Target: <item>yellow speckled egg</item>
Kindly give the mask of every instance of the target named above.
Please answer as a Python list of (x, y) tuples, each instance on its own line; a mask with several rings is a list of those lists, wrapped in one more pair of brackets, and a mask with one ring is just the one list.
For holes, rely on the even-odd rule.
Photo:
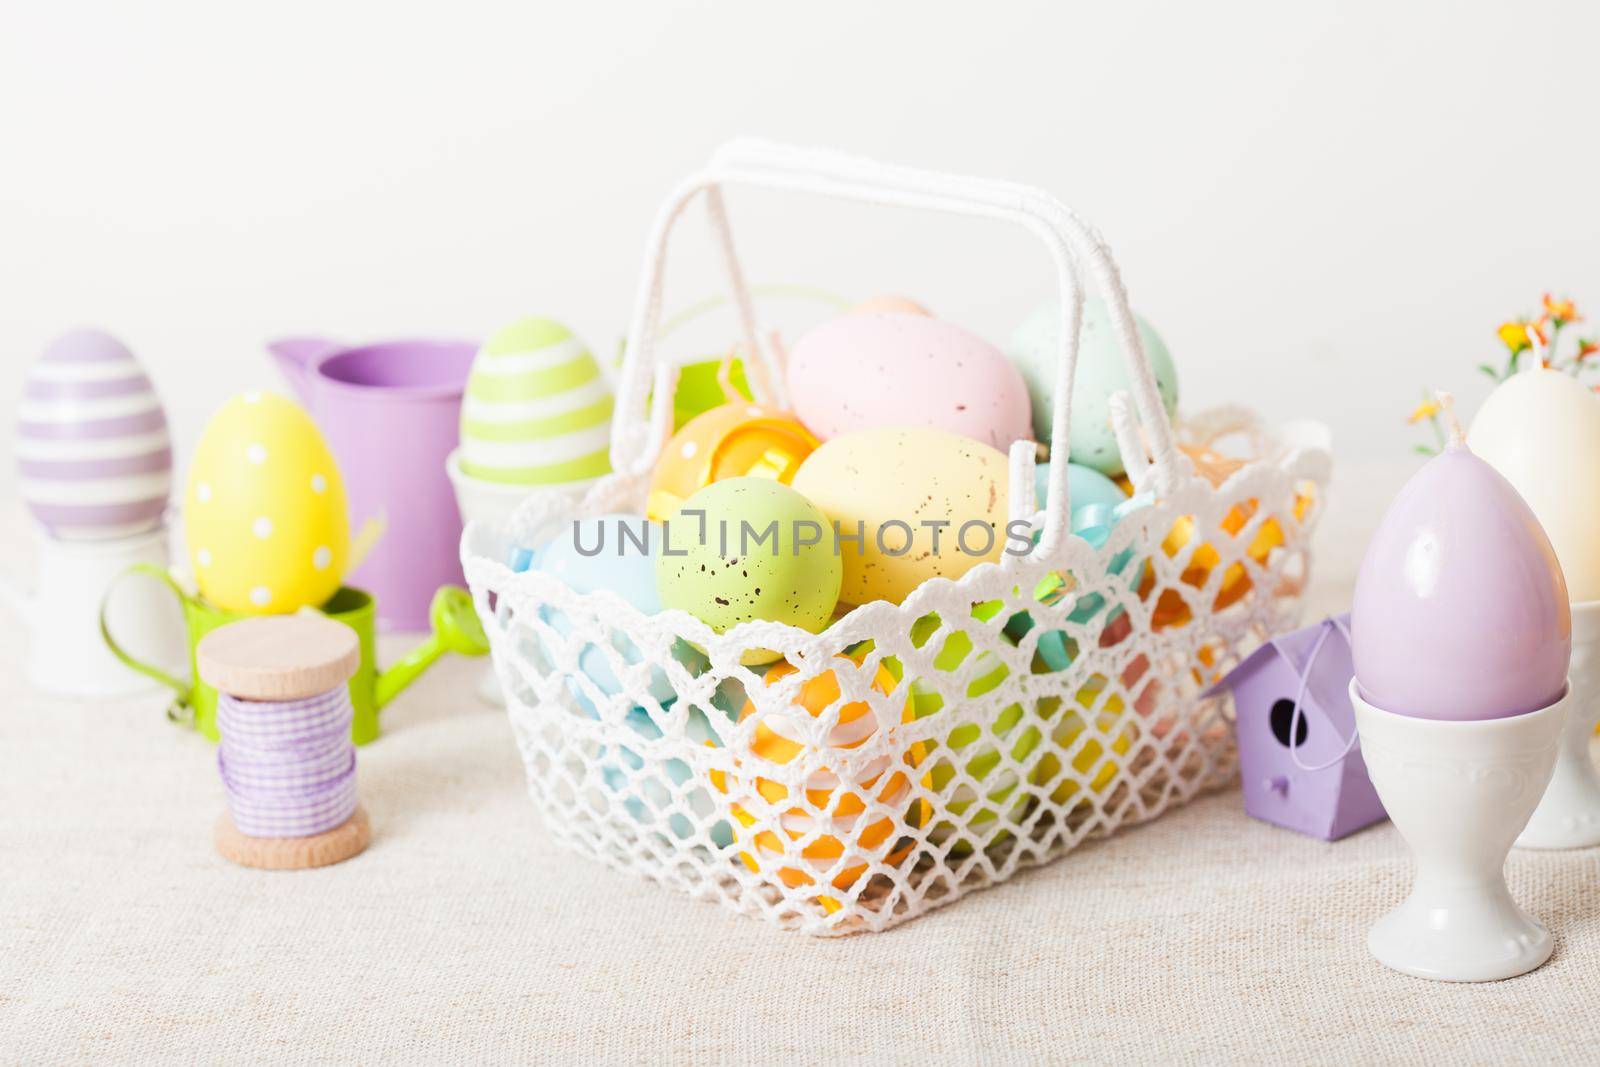
[(958, 578), (981, 562), (999, 560), (1004, 549), (1008, 494), (1007, 457), (995, 448), (969, 438), (933, 428), (873, 428), (843, 434), (823, 443), (804, 462), (790, 484), (822, 510), (838, 529), (845, 573), (839, 599), (851, 605), (883, 600), (898, 603), (925, 581), (934, 577)]
[(322, 436), (309, 415), (294, 402), (272, 393), (246, 393), (227, 402), (209, 421), (196, 448), (185, 495), (184, 524), (189, 557), (202, 597), (228, 611), (255, 614), (288, 613), (308, 605), (321, 606), (340, 586), (348, 560), (350, 534), (347, 502), (340, 473)]

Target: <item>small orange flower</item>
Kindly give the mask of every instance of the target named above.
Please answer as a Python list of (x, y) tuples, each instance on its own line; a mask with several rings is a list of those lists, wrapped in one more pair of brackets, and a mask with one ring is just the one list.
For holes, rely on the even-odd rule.
[(1579, 340), (1579, 347), (1575, 355), (1575, 360), (1581, 361), (1600, 351), (1600, 340), (1592, 338), (1588, 338)]
[(1552, 320), (1559, 325), (1565, 325), (1582, 320), (1573, 301), (1567, 298), (1555, 299), (1547, 292), (1542, 299), (1546, 317)]
[(1407, 418), (1408, 424), (1416, 424), (1425, 420), (1430, 420), (1439, 414), (1441, 410), (1439, 403), (1433, 399), (1427, 399), (1418, 404)]

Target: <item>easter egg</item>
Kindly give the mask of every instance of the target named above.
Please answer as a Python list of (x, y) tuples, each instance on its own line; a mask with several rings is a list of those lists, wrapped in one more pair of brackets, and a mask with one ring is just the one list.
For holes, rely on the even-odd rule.
[(819, 443), (809, 430), (787, 412), (747, 401), (724, 403), (693, 418), (670, 438), (655, 468), (647, 499), (647, 514), (657, 521), (668, 519), (693, 493), (714, 482), (734, 477), (768, 478), (788, 485), (801, 463)]
[[(613, 593), (645, 615), (653, 615), (662, 608), (656, 586), (655, 572), (664, 534), (662, 528), (635, 515), (613, 514), (575, 520), (536, 555), (533, 567), (560, 580), (576, 593), (587, 594), (603, 590)], [(578, 657), (579, 670), (606, 696), (620, 692), (623, 687), (604, 649), (593, 643), (585, 645)], [(659, 703), (675, 695), (670, 681), (660, 669), (652, 669), (648, 691)], [(623, 634), (616, 634), (612, 643), (624, 663), (641, 663), (642, 654)], [(562, 613), (548, 606), (541, 609), (542, 616), (562, 637), (572, 633), (572, 622)], [(580, 685), (573, 685), (574, 694), (592, 711), (593, 704)]]
[(609, 451), (613, 393), (589, 349), (565, 327), (547, 318), (528, 317), (504, 327), (487, 340), (474, 358), (462, 404), (460, 466), (466, 476), (493, 482), (535, 486), (583, 484), (610, 472)]
[(1021, 376), (996, 347), (958, 326), (920, 314), (880, 313), (846, 316), (826, 321), (802, 336), (791, 352), (785, 374), (794, 409), (800, 420), (824, 441), (857, 430), (881, 427), (928, 427), (971, 438), (1002, 451), (1014, 441), (1031, 438), (1028, 392)]
[(897, 313), (930, 316), (931, 312), (924, 306), (916, 301), (904, 296), (889, 294), (885, 294), (872, 297), (860, 302), (850, 309), (849, 314), (857, 315)]
[[(1071, 460), (1113, 476), (1123, 472), (1123, 463), (1110, 423), (1110, 396), (1132, 388), (1125, 357), (1113, 335), (1106, 305), (1096, 298), (1085, 299), (1073, 385), (1069, 443)], [(1007, 353), (1026, 381), (1032, 404), (1032, 426), (1036, 439), (1049, 444), (1060, 326), (1060, 307), (1052, 301), (1040, 307), (1017, 327)], [(1176, 370), (1167, 348), (1150, 324), (1136, 314), (1135, 324), (1168, 415), (1175, 411), (1179, 396)]]
[(1571, 649), (1571, 621), (1567, 590), (1555, 552), (1533, 512), (1503, 475), (1458, 443), (1426, 462), (1394, 498), (1370, 541), (1356, 580), (1351, 622), (1354, 674), (1365, 700), (1391, 713), (1430, 719), (1479, 720), (1519, 714), (1549, 706), (1565, 689)]
[[(807, 777), (803, 800), (791, 797), (787, 785), (764, 777), (730, 783), (722, 773), (712, 773), (713, 786), (732, 797), (730, 809), (744, 865), (753, 873), (769, 872), (790, 888), (826, 884), (843, 891), (853, 887), (874, 860), (891, 865), (903, 863), (914, 848), (908, 830), (926, 822), (927, 806), (912, 800), (910, 770), (922, 762), (925, 746), (915, 742), (896, 754), (884, 755), (852, 770), (818, 767)], [(755, 757), (780, 765), (815, 758), (799, 725), (769, 711), (757, 725), (749, 748)], [(831, 749), (854, 749), (866, 744), (879, 730), (870, 705), (864, 701), (846, 701), (837, 708), (838, 723), (829, 730), (828, 745)], [(794, 710), (819, 719), (842, 700), (841, 684), (833, 668), (801, 683)], [(771, 687), (797, 671), (789, 662), (778, 662), (765, 673), (764, 684)], [(881, 665), (870, 683), (879, 693), (894, 694), (896, 683)], [(903, 815), (867, 815), (868, 798)], [(825, 911), (836, 911), (842, 904), (825, 892), (816, 898)], [(752, 700), (741, 710), (741, 722), (757, 712)], [(914, 715), (907, 700), (900, 721), (911, 721)], [(838, 670), (860, 669), (848, 659)]]
[(956, 579), (981, 562), (999, 560), (1004, 550), (1008, 492), (1007, 456), (985, 444), (933, 428), (884, 428), (852, 432), (824, 442), (802, 465), (792, 484), (838, 525), (844, 574), (840, 597), (848, 605), (880, 600), (899, 603), (926, 580), (936, 577)]
[[(1108, 751), (1118, 756), (1126, 755), (1131, 748), (1135, 728), (1123, 713), (1125, 706), (1120, 696), (1115, 693), (1104, 695), (1105, 678), (1096, 676), (1074, 695), (1075, 708), (1054, 697), (1041, 702), (1041, 715), (1056, 720), (1051, 728), (1052, 747), (1041, 754), (1031, 777), (1034, 784), (1051, 788), (1050, 798), (1053, 803), (1065, 804), (1081, 792), (1085, 784), (1095, 793), (1103, 793), (1116, 777), (1119, 769), (1118, 761), (1108, 757)], [(1063, 771), (1069, 764), (1073, 773)]]
[[(690, 841), (717, 809), (706, 787), (690, 783), (693, 773), (688, 764), (678, 758), (648, 759), (628, 746), (618, 746), (619, 763), (606, 759), (600, 766), (602, 779), (636, 822), (664, 828), (677, 841)], [(645, 708), (633, 707), (624, 718), (625, 725), (645, 741), (658, 741), (664, 733)], [(687, 736), (692, 741), (716, 748), (715, 736), (703, 711), (698, 708), (689, 709)], [(723, 849), (733, 845), (733, 829), (725, 818), (706, 826), (706, 837), (714, 848)], [(602, 751), (602, 760), (610, 754)]]
[(655, 569), (664, 537), (662, 527), (637, 515), (616, 513), (574, 520), (556, 537), (535, 551), (532, 562), (538, 569), (557, 578), (575, 592), (584, 594), (605, 590), (613, 593), (645, 615), (657, 614), (661, 607), (655, 583)]
[[(826, 516), (796, 490), (771, 479), (745, 477), (719, 481), (692, 495), (679, 516), (668, 523), (667, 546), (657, 560), (655, 575), (662, 605), (687, 611), (719, 633), (741, 623), (757, 620), (783, 623), (818, 633), (830, 623), (839, 595), (843, 564), (834, 549)], [(777, 654), (755, 649), (745, 655), (745, 663), (770, 662)]]
[(148, 377), (131, 352), (115, 338), (98, 330), (82, 329), (67, 334), (52, 342), (31, 366), (24, 379), (15, 444), (21, 495), (32, 515), (57, 539), (71, 541), (117, 538), (148, 531), (161, 525), (171, 486), (172, 456), (165, 414)]
[[(1031, 806), (1031, 797), (1019, 791), (1020, 777), (1009, 765), (1002, 767), (1000, 744), (1005, 745), (1011, 761), (1023, 762), (1041, 741), (1043, 735), (1036, 725), (1021, 726), (1025, 711), (1019, 703), (1006, 706), (987, 727), (970, 721), (950, 731), (939, 747), (932, 749), (928, 779), (939, 798), (928, 836), (936, 845), (949, 841), (949, 854), (960, 855), (1006, 840), (1012, 827), (1021, 824)], [(949, 694), (961, 708), (999, 687), (1011, 672), (992, 651), (975, 652), (971, 637), (957, 629), (943, 638), (933, 660), (937, 673), (960, 671), (972, 657), (971, 680), (963, 691)], [(919, 677), (911, 681), (913, 709), (917, 719), (937, 714), (947, 705), (948, 679)], [(910, 631), (913, 642), (920, 646), (933, 639), (941, 624), (938, 614), (919, 618)]]
[[(1178, 446), (1194, 465), (1196, 473), (1218, 487), (1247, 463), (1239, 458), (1222, 455), (1202, 447)], [(1285, 530), (1277, 517), (1269, 515), (1260, 522), (1245, 551), (1251, 560), (1264, 566), (1270, 561), (1272, 551), (1286, 544)], [(1211, 609), (1219, 612), (1243, 599), (1254, 586), (1244, 564), (1235, 562), (1224, 571)], [(1195, 588), (1205, 587), (1222, 557), (1213, 543), (1201, 543), (1192, 550), (1179, 580)], [(1163, 589), (1151, 616), (1156, 630), (1184, 625), (1194, 616), (1190, 604), (1176, 589)], [(1176, 521), (1161, 544), (1166, 556), (1175, 557), (1198, 535), (1194, 519), (1186, 515)], [(1222, 532), (1236, 537), (1260, 509), (1260, 501), (1252, 497), (1230, 508), (1221, 523)], [(1304, 520), (1315, 500), (1312, 489), (1304, 486), (1297, 491), (1291, 509), (1295, 520)], [(1140, 596), (1146, 596), (1154, 590), (1154, 574), (1145, 572)], [(1278, 593), (1289, 591), (1285, 585), (1279, 585)]]
[[(1071, 508), (1075, 514), (1085, 507), (1093, 505), (1115, 506), (1127, 500), (1128, 495), (1119, 484), (1097, 470), (1080, 464), (1068, 462), (1068, 488)], [(1042, 510), (1046, 505), (1049, 465), (1041, 464), (1035, 467), (1036, 506)]]
[(1504, 475), (1535, 514), (1553, 546), (1574, 603), (1600, 599), (1600, 467), (1593, 458), (1600, 455), (1600, 397), (1567, 373), (1537, 367), (1509, 377), (1490, 394), (1471, 424), (1468, 441), (1474, 453)]
[(231, 399), (212, 416), (197, 445), (188, 480), (184, 504), (185, 536), (191, 563), (202, 597), (224, 610), (249, 614), (285, 613), (324, 604), (340, 586), (346, 568), (350, 537), (346, 495), (340, 472), (318, 428), (304, 410), (286, 398), (271, 393), (247, 393)]

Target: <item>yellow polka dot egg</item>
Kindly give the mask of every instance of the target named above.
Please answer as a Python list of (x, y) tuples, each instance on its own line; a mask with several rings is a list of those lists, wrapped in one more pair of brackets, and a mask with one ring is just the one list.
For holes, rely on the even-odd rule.
[(201, 595), (218, 608), (245, 614), (286, 613), (325, 603), (340, 586), (348, 560), (350, 535), (346, 496), (338, 468), (319, 430), (305, 410), (284, 397), (267, 393), (246, 393), (229, 400), (209, 421), (196, 448), (184, 499), (184, 527), (189, 557)]

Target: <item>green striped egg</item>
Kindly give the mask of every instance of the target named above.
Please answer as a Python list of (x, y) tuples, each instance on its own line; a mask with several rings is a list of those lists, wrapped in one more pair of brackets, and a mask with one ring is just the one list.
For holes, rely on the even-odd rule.
[(461, 469), (468, 476), (492, 482), (531, 486), (582, 483), (609, 473), (609, 432), (614, 402), (611, 387), (588, 348), (569, 329), (547, 318), (527, 317), (500, 329), (485, 342), (474, 359), (463, 402), (461, 428)]

